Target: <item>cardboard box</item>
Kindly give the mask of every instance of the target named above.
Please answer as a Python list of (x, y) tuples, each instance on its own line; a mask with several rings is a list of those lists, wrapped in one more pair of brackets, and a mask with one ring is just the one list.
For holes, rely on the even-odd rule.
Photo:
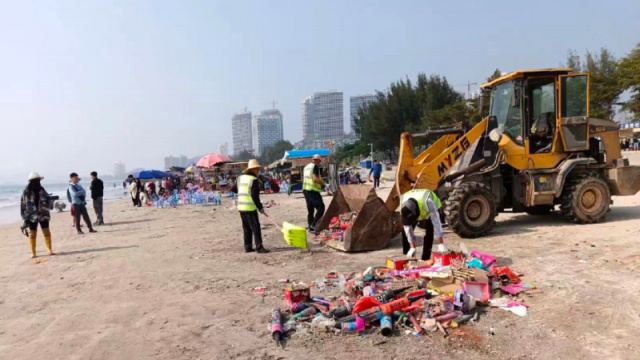
[(387, 259), (387, 266), (389, 269), (398, 270), (403, 270), (408, 267), (408, 263), (411, 261), (417, 261), (417, 259), (415, 258), (410, 258), (406, 256), (402, 255), (398, 256), (388, 256)]
[(435, 278), (430, 281), (427, 287), (436, 291), (442, 294), (450, 296), (454, 295), (456, 290), (462, 289), (462, 283), (458, 280), (452, 277), (441, 279), (437, 279)]
[(462, 253), (454, 253), (444, 254), (434, 253), (436, 252), (432, 253), (432, 257), (433, 263), (434, 265), (445, 266), (451, 265), (452, 263), (459, 262), (461, 263), (463, 261), (463, 257)]
[(294, 303), (306, 302), (310, 302), (311, 300), (310, 294), (310, 290), (309, 286), (302, 284), (297, 284), (285, 289), (285, 297), (287, 308), (291, 309)]

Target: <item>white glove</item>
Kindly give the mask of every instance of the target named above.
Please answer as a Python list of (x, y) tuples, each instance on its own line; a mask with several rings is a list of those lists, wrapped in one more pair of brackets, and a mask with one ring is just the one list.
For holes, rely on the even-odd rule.
[(438, 244), (437, 251), (439, 253), (444, 253), (448, 252), (448, 249), (445, 244)]
[(416, 249), (415, 248), (412, 248), (407, 252), (406, 256), (410, 258), (412, 258), (414, 255), (416, 251)]

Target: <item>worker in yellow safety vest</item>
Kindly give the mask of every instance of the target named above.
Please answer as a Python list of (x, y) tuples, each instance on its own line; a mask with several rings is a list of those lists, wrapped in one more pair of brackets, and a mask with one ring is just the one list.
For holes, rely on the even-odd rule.
[(324, 214), (325, 208), (321, 194), (322, 186), (325, 185), (320, 175), (319, 165), (321, 164), (321, 157), (316, 153), (312, 158), (312, 162), (306, 166), (303, 171), (303, 192), (307, 207), (308, 214), (307, 218), (308, 222), (308, 229), (313, 232), (315, 232), (315, 228)]
[(402, 195), (400, 200), (401, 208), (402, 225), (404, 230), (402, 234), (403, 249), (403, 253), (412, 258), (415, 252), (415, 239), (414, 230), (419, 221), (423, 221), (426, 229), (423, 246), (422, 260), (430, 260), (434, 238), (434, 230), (439, 242), (438, 250), (442, 252), (447, 250), (444, 244), (443, 232), (439, 214), (439, 210), (442, 206), (441, 201), (435, 193), (427, 189), (422, 189), (418, 190), (412, 190)]
[[(259, 212), (266, 216), (264, 209), (259, 197), (260, 192), (258, 176), (261, 166), (256, 159), (250, 159), (248, 166), (244, 173), (238, 177), (236, 182), (230, 190), (238, 195), (238, 210), (240, 213), (244, 235), (244, 244), (245, 252), (269, 253), (270, 251), (264, 248), (262, 241), (261, 228), (258, 215)], [(255, 244), (255, 251), (252, 245), (252, 237), (254, 238)]]

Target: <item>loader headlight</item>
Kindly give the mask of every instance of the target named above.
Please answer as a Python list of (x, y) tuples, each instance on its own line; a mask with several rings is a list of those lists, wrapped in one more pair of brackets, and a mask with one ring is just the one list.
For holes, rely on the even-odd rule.
[(493, 142), (498, 143), (499, 143), (502, 137), (504, 132), (502, 129), (496, 128), (490, 132), (489, 137)]

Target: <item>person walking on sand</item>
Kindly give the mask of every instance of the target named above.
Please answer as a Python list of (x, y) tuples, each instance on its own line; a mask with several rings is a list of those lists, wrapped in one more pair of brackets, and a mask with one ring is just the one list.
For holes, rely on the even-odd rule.
[[(238, 210), (240, 213), (244, 235), (244, 244), (245, 252), (269, 253), (270, 251), (264, 248), (262, 241), (261, 228), (258, 215), (259, 212), (266, 216), (263, 206), (260, 200), (260, 191), (259, 182), (257, 176), (261, 167), (256, 159), (251, 159), (245, 172), (239, 176), (237, 181), (230, 190), (238, 195)], [(254, 238), (255, 244), (255, 251), (252, 245), (252, 237)]]
[(24, 222), (23, 229), (29, 228), (29, 238), (32, 258), (36, 258), (36, 248), (37, 228), (39, 223), (44, 235), (47, 250), (49, 255), (55, 255), (52, 250), (51, 235), (49, 224), (51, 218), (50, 211), (50, 196), (42, 186), (40, 181), (44, 178), (34, 171), (28, 178), (28, 183), (23, 192), (21, 199), (21, 216)]
[(132, 176), (134, 175), (129, 175), (128, 177), (130, 184), (129, 189), (130, 193), (133, 203), (134, 207), (141, 207), (139, 194), (140, 192), (139, 181)]
[(70, 176), (69, 190), (75, 215), (75, 221), (76, 229), (78, 234), (85, 234), (80, 228), (80, 218), (82, 217), (88, 228), (90, 233), (96, 233), (97, 231), (93, 229), (88, 212), (86, 206), (86, 191), (79, 183), (80, 179), (77, 173), (71, 173)]
[(378, 161), (377, 160), (373, 160), (373, 164), (369, 174), (370, 178), (373, 173), (374, 184), (374, 188), (380, 188), (380, 179), (382, 171), (382, 165), (378, 163)]
[(99, 179), (96, 170), (90, 173), (92, 180), (90, 187), (94, 210), (96, 215), (97, 219), (94, 225), (104, 225), (103, 212), (103, 198), (104, 186), (103, 182)]
[(320, 176), (319, 166), (321, 163), (321, 157), (316, 153), (312, 158), (312, 162), (305, 167), (303, 173), (303, 194), (305, 198), (308, 214), (307, 218), (309, 231), (315, 232), (315, 227), (323, 216), (325, 211), (325, 206), (320, 192), (324, 183)]

